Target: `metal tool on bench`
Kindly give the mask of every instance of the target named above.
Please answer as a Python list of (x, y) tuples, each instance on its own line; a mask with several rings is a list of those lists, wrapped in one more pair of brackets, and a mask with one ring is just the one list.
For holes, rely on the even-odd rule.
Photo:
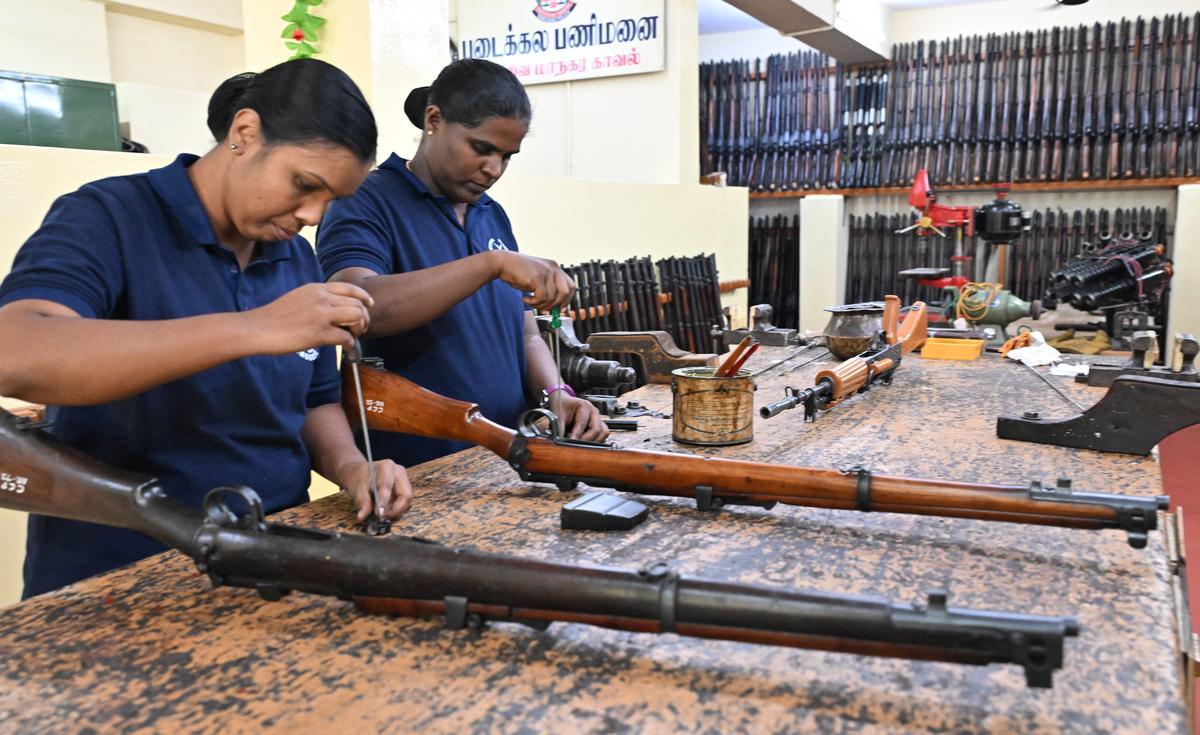
[(801, 345), (806, 342), (799, 334), (797, 330), (774, 326), (771, 322), (774, 316), (774, 308), (768, 304), (758, 304), (750, 307), (750, 328), (744, 328), (723, 330), (721, 335), (723, 344), (726, 349), (741, 342), (747, 336), (759, 343), (766, 346), (780, 346)]
[(571, 318), (561, 316), (559, 328), (552, 327), (552, 317), (548, 315), (538, 315), (537, 320), (540, 333), (551, 349), (551, 354), (558, 354), (558, 366), (563, 380), (579, 394), (589, 390), (603, 389), (617, 392), (634, 387), (636, 380), (636, 370), (611, 360), (598, 360), (589, 355), (589, 351), (595, 352), (588, 343), (582, 343), (576, 336)]
[(999, 438), (1118, 453), (1148, 455), (1154, 446), (1173, 433), (1200, 422), (1200, 384), (1145, 376), (1125, 375), (1116, 377), (1104, 397), (1081, 414), (1065, 419), (1043, 419), (1037, 411), (1027, 411), (1020, 416), (1001, 415), (997, 420), (997, 434)]
[(367, 414), (360, 378), (359, 365), (363, 358), (361, 341), (355, 336), (352, 349), (346, 351), (346, 359), (350, 363), (360, 418), (363, 443), (368, 466), (369, 482), (375, 512), (363, 523), (364, 531), (369, 535), (378, 536), (390, 533), (391, 521), (384, 516), (384, 510), (379, 492), (367, 420)]
[(1092, 364), (1087, 375), (1076, 376), (1076, 381), (1095, 387), (1109, 387), (1118, 376), (1135, 375), (1187, 382), (1200, 382), (1200, 376), (1195, 367), (1195, 359), (1200, 350), (1200, 344), (1195, 336), (1189, 333), (1176, 333), (1174, 341), (1174, 346), (1165, 366), (1157, 366), (1153, 364), (1158, 345), (1157, 334), (1154, 330), (1141, 330), (1134, 333), (1131, 340), (1132, 354), (1128, 361), (1120, 365), (1104, 364)]
[(587, 351), (594, 353), (629, 353), (640, 357), (648, 382), (670, 384), (672, 371), (684, 367), (717, 366), (720, 356), (710, 353), (691, 353), (679, 348), (666, 331), (648, 331), (628, 331), (594, 332), (588, 336)]

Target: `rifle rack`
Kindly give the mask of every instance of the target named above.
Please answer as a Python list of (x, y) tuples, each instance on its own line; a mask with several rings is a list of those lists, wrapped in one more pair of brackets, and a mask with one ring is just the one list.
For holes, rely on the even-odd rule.
[[(1011, 183), (1011, 192), (1069, 192), (1168, 189), (1185, 185), (1200, 184), (1200, 177), (1178, 177), (1172, 178), (1071, 180), (1067, 181), (1028, 181)], [(812, 195), (840, 195), (848, 197), (867, 196), (908, 196), (911, 186), (897, 187), (815, 188), (801, 190), (766, 192), (749, 192), (749, 199), (784, 199), (801, 198)], [(953, 185), (938, 185), (939, 194), (948, 192), (993, 191), (996, 183), (974, 183)]]

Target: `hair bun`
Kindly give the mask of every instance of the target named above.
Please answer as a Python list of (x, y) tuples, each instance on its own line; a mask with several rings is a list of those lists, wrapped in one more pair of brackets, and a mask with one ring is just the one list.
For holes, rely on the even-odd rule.
[(406, 115), (415, 127), (420, 128), (424, 128), (424, 116), (428, 103), (431, 87), (429, 86), (424, 86), (413, 89), (406, 98), (403, 108)]
[(259, 75), (254, 72), (243, 72), (227, 79), (216, 89), (210, 99), (208, 107), (207, 126), (219, 143), (230, 125), (232, 119), (237, 110), (238, 103)]

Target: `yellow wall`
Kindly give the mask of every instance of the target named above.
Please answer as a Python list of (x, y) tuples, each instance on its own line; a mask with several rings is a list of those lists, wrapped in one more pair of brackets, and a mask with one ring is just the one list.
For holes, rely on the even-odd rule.
[(242, 34), (222, 34), (159, 20), (150, 19), (119, 12), (107, 12), (106, 19), (112, 80), (116, 82), (131, 82), (169, 88), (189, 90), (210, 94), (222, 80), (245, 70)]
[(512, 165), (512, 172), (532, 176), (554, 176), (598, 180), (690, 184), (698, 180), (698, 20), (695, 0), (667, 0), (665, 12), (666, 58), (664, 71), (626, 76), (527, 86), (534, 112), (530, 134)]
[(12, 71), (100, 82), (111, 82), (108, 39), (105, 30), (105, 7), (89, 0), (0, 0), (0, 16), (3, 20), (0, 44), (0, 70)]
[(593, 259), (623, 259), (634, 256), (694, 255), (700, 252), (716, 253), (721, 280), (745, 278), (748, 202), (746, 189), (584, 180), (580, 179), (507, 175), (494, 186), (492, 193), (509, 213), (521, 250), (571, 264)]

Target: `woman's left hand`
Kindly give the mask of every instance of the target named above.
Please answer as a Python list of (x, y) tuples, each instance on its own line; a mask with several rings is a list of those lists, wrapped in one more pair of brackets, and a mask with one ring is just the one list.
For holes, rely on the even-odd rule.
[(599, 411), (593, 404), (586, 400), (562, 394), (558, 396), (552, 396), (550, 403), (551, 408), (558, 412), (561, 420), (569, 430), (569, 437), (573, 439), (580, 439), (599, 442), (604, 440), (608, 437), (609, 431)]
[[(374, 462), (380, 503), (386, 518), (393, 519), (401, 515), (410, 508), (412, 501), (412, 489), (405, 468), (387, 459)], [(370, 479), (367, 463), (364, 459), (345, 466), (339, 477), (339, 484), (343, 492), (349, 495), (352, 502), (357, 509), (357, 520), (362, 522), (375, 513), (375, 502), (370, 489)]]

